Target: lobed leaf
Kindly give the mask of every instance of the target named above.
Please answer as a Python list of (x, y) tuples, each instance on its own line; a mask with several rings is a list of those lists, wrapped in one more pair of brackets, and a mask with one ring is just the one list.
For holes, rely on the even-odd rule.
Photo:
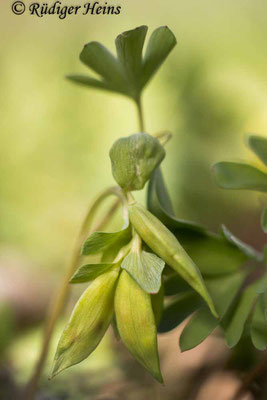
[(208, 279), (205, 281), (219, 315), (219, 319), (215, 319), (210, 313), (207, 307), (204, 306), (197, 311), (190, 320), (184, 329), (180, 337), (180, 347), (182, 351), (187, 351), (197, 346), (211, 334), (213, 330), (217, 327), (229, 308), (233, 302), (245, 278), (245, 272), (241, 271), (229, 275)]
[(176, 273), (169, 276), (165, 278), (164, 283), (164, 288), (165, 296), (171, 296), (177, 294), (179, 294), (185, 292), (192, 291), (191, 287), (181, 276)]
[(118, 61), (103, 45), (98, 42), (91, 42), (85, 45), (80, 55), (80, 59), (83, 63), (94, 71), (102, 77), (104, 81), (110, 84), (119, 91), (125, 91), (126, 84), (126, 80), (123, 69)]
[(262, 137), (260, 136), (250, 135), (248, 138), (248, 144), (250, 148), (260, 159), (267, 167), (267, 138)]
[(256, 300), (259, 295), (256, 290), (257, 284), (252, 284), (246, 289), (242, 292), (236, 304), (226, 317), (222, 322), (222, 326), (224, 330), (227, 345), (231, 348), (235, 346), (239, 341), (242, 335), (248, 318), (252, 310), (252, 308)]
[(267, 327), (266, 314), (266, 310), (264, 302), (263, 295), (260, 295), (257, 302), (254, 310), (252, 319), (251, 324), (250, 331), (252, 342), (257, 349), (262, 351), (266, 350), (267, 346)]
[(153, 32), (150, 38), (146, 51), (144, 59), (142, 59), (142, 53), (147, 30), (147, 26), (141, 26), (134, 29), (124, 32), (117, 37), (115, 41), (117, 53), (117, 58), (111, 53), (100, 43), (94, 41), (85, 45), (80, 55), (81, 61), (99, 75), (102, 79), (98, 80), (91, 77), (87, 77), (80, 75), (72, 75), (68, 78), (76, 83), (90, 87), (116, 92), (126, 95), (132, 98), (139, 103), (141, 94), (143, 88), (155, 73), (156, 71), (164, 61), (176, 43), (175, 35), (166, 27), (160, 27)]
[(205, 228), (193, 222), (185, 220), (179, 219), (174, 215), (174, 211), (162, 174), (161, 169), (157, 168), (152, 175), (149, 182), (147, 198), (147, 207), (149, 211), (162, 221), (171, 231), (175, 232), (181, 230), (181, 232), (188, 231), (193, 235), (198, 237), (206, 233)]
[(232, 244), (228, 243), (220, 238), (208, 236), (203, 236), (193, 240), (191, 235), (185, 235), (175, 234), (188, 254), (196, 264), (204, 277), (229, 274), (237, 271), (246, 260), (247, 256)]
[(176, 44), (177, 42), (175, 37), (171, 30), (167, 26), (163, 26), (156, 29), (152, 34), (149, 40), (145, 54), (143, 63), (143, 67), (142, 86), (144, 87), (160, 67)]
[(120, 231), (114, 232), (93, 232), (85, 242), (82, 248), (82, 255), (91, 255), (100, 253), (104, 251), (113, 246), (120, 248), (127, 244), (131, 238), (131, 231), (130, 226), (128, 226)]
[(157, 333), (154, 314), (153, 312), (150, 295), (142, 290), (126, 271), (122, 271), (119, 280), (115, 296), (115, 309), (117, 325), (119, 333), (124, 343), (130, 352), (151, 374), (155, 379), (162, 383), (163, 381), (160, 369), (157, 345)]
[(216, 180), (219, 186), (226, 189), (244, 189), (257, 191), (262, 192), (267, 192), (267, 174), (264, 172), (251, 165), (243, 163), (229, 162), (219, 162), (213, 166), (213, 171), (215, 175)]
[(67, 78), (69, 80), (80, 85), (98, 89), (114, 92), (118, 92), (125, 95), (128, 93), (123, 89), (120, 89), (110, 83), (105, 81), (101, 81), (85, 75), (68, 75)]
[(195, 311), (199, 308), (202, 303), (201, 298), (196, 293), (191, 291), (191, 292), (182, 293), (180, 296), (169, 304), (167, 304), (164, 308), (160, 324), (158, 328), (158, 333), (164, 333), (169, 331), (175, 328), (179, 325), (189, 316)]
[(127, 271), (136, 282), (145, 292), (154, 294), (159, 292), (161, 285), (161, 276), (165, 263), (163, 260), (154, 254), (143, 251), (138, 252), (136, 251), (132, 251), (125, 257), (121, 265), (121, 267)]
[(141, 87), (140, 82), (142, 74), (142, 52), (145, 39), (147, 32), (148, 26), (140, 26), (135, 29), (124, 32), (117, 37), (115, 41), (118, 59), (124, 71), (129, 83), (134, 97), (138, 98), (140, 94)]
[(80, 362), (89, 356), (99, 343), (106, 331), (112, 319), (113, 313), (113, 302), (115, 286), (119, 273), (119, 268), (115, 267), (111, 271), (99, 276), (85, 291), (77, 303), (72, 313), (70, 320), (64, 330), (57, 347), (53, 368), (52, 377), (56, 375), (65, 369)]
[(147, 201), (147, 208), (164, 223), (175, 235), (187, 252), (192, 258), (203, 274), (221, 274), (233, 272), (243, 263), (245, 259), (244, 255), (250, 257), (258, 258), (262, 256), (252, 248), (244, 244), (239, 240), (230, 240), (227, 235), (227, 239), (232, 245), (227, 244), (221, 237), (208, 231), (203, 227), (192, 222), (175, 218), (172, 205), (159, 167), (153, 174), (149, 182)]

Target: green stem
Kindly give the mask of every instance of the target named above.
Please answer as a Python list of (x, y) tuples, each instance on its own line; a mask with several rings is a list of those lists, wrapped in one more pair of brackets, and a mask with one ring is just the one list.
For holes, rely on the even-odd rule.
[(144, 122), (143, 109), (141, 99), (141, 97), (139, 97), (136, 101), (137, 110), (138, 114), (139, 128), (141, 132), (144, 132)]
[(53, 302), (50, 312), (49, 311), (44, 333), (43, 343), (40, 354), (33, 374), (27, 386), (26, 391), (25, 400), (34, 400), (36, 392), (43, 369), (47, 356), (52, 335), (57, 321), (64, 308), (69, 290), (69, 281), (76, 269), (81, 257), (80, 250), (82, 245), (88, 234), (90, 234), (94, 229), (92, 229), (92, 223), (96, 212), (103, 200), (110, 195), (114, 195), (118, 197), (108, 212), (104, 217), (102, 221), (100, 221), (95, 229), (97, 230), (102, 229), (107, 224), (121, 202), (125, 209), (125, 200), (123, 195), (118, 187), (111, 187), (103, 192), (96, 198), (86, 215), (77, 238), (66, 274)]

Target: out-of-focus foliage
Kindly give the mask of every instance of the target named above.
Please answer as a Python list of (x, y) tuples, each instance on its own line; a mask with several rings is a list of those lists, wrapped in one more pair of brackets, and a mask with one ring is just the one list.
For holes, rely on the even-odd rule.
[[(34, 18), (25, 14), (20, 17), (13, 15), (8, 4), (3, 4), (1, 8), (0, 38), (2, 53), (0, 64), (0, 106), (1, 125), (0, 168), (0, 234), (1, 244), (17, 249), (35, 262), (23, 267), (30, 270), (33, 263), (35, 269), (50, 270), (56, 279), (64, 267), (71, 251), (73, 240), (88, 203), (96, 193), (112, 179), (109, 167), (108, 151), (112, 142), (120, 136), (132, 133), (137, 128), (134, 108), (121, 96), (111, 96), (74, 87), (63, 79), (64, 74), (80, 69), (77, 50), (87, 41), (98, 39), (111, 48), (117, 32), (142, 23), (155, 27), (165, 22), (178, 37), (179, 51), (171, 56), (171, 61), (153, 82), (144, 99), (146, 128), (151, 133), (167, 127), (174, 132), (173, 144), (168, 147), (168, 157), (163, 166), (165, 178), (171, 191), (174, 206), (177, 213), (216, 229), (222, 221), (248, 242), (258, 244), (264, 240), (255, 222), (258, 218), (258, 195), (254, 193), (246, 194), (222, 191), (215, 186), (210, 173), (210, 165), (221, 159), (246, 155), (249, 161), (257, 161), (240, 143), (244, 132), (267, 133), (267, 109), (265, 80), (266, 68), (265, 46), (267, 5), (263, 2), (247, 1), (224, 2), (207, 0), (159, 2), (139, 0), (125, 3), (122, 14), (114, 18), (97, 16), (92, 18), (71, 16), (62, 22), (53, 17)], [(19, 346), (15, 344), (11, 356), (14, 365), (19, 364), (23, 377), (33, 361), (31, 341)]]

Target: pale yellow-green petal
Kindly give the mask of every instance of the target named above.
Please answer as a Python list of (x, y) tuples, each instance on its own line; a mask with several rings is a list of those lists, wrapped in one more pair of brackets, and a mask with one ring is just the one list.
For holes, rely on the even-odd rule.
[(119, 268), (116, 266), (110, 271), (98, 277), (85, 291), (77, 303), (73, 311), (69, 322), (65, 328), (58, 344), (53, 367), (52, 377), (56, 375), (63, 370), (71, 366), (80, 362), (89, 356), (99, 343), (106, 331), (111, 321), (114, 310), (114, 295), (116, 283), (119, 273)]
[(118, 330), (121, 337), (124, 343), (133, 356), (150, 372), (155, 379), (162, 383), (163, 381), (160, 369), (157, 342), (157, 332), (154, 315), (151, 302), (151, 296), (142, 290), (126, 271), (122, 271), (119, 280), (116, 290), (115, 299), (115, 311)]

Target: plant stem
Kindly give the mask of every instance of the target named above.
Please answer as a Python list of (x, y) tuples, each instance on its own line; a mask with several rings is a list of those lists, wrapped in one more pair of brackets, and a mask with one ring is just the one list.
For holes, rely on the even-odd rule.
[(144, 132), (144, 122), (143, 109), (141, 99), (141, 97), (139, 97), (136, 101), (137, 110), (138, 114), (139, 128), (141, 132)]
[(267, 354), (265, 353), (259, 364), (256, 365), (244, 378), (242, 383), (232, 398), (232, 400), (237, 400), (241, 399), (243, 394), (247, 391), (256, 379), (257, 378), (266, 374), (267, 368)]
[[(80, 231), (76, 240), (72, 254), (66, 274), (53, 302), (52, 302), (50, 311), (48, 312), (48, 316), (44, 332), (44, 336), (41, 351), (33, 374), (27, 386), (26, 391), (25, 400), (33, 400), (36, 392), (46, 359), (52, 335), (59, 316), (64, 308), (69, 290), (69, 281), (76, 269), (81, 257), (80, 250), (82, 245), (88, 234), (95, 230), (101, 230), (110, 220), (110, 219), (116, 210), (120, 202), (124, 202), (120, 189), (116, 187), (111, 187), (103, 192), (97, 197), (88, 211), (82, 224)], [(110, 195), (115, 195), (118, 197), (108, 212), (93, 230), (92, 228), (92, 224), (96, 211), (104, 199)]]

